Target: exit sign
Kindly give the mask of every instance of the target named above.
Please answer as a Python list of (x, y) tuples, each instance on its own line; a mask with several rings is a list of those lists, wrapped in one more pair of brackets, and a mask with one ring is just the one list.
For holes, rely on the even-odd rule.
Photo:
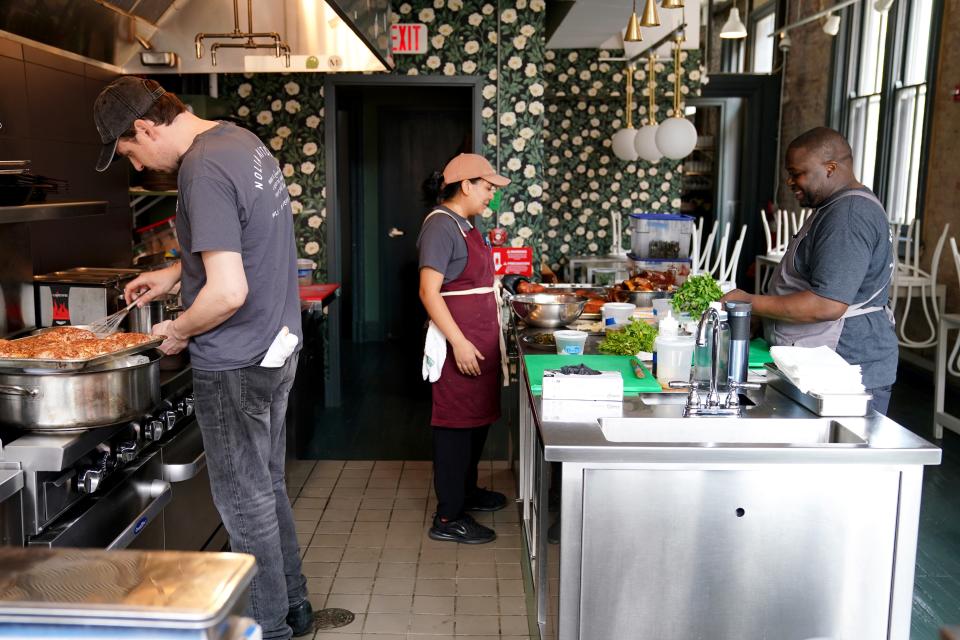
[(427, 52), (428, 42), (427, 25), (420, 23), (413, 23), (409, 24), (395, 24), (391, 26), (391, 50), (392, 54), (422, 54)]

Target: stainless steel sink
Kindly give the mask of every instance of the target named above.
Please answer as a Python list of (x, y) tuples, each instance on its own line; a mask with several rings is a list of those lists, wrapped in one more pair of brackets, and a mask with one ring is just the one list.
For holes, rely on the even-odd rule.
[(654, 417), (648, 418), (600, 418), (601, 431), (608, 442), (696, 444), (714, 446), (727, 444), (845, 446), (865, 445), (866, 441), (857, 434), (835, 420), (827, 418), (804, 419), (734, 418), (708, 418)]

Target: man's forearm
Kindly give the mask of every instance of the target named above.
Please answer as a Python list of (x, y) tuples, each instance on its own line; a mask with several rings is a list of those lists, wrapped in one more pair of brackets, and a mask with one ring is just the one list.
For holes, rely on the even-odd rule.
[(762, 317), (795, 323), (812, 323), (835, 320), (841, 317), (848, 306), (839, 302), (823, 298), (808, 291), (782, 295), (751, 295), (752, 314)]

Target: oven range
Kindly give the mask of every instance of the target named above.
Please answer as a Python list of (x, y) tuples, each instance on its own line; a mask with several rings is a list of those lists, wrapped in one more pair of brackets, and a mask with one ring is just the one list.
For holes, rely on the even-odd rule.
[[(28, 546), (161, 549), (176, 550), (223, 550), (227, 539), (211, 497), (200, 430), (193, 415), (192, 376), (188, 366), (177, 371), (161, 371), (161, 402), (139, 420), (70, 433), (0, 430), (0, 472), (20, 470), (24, 479), (18, 510), (14, 496), (4, 502), (0, 522), (7, 544), (24, 544)], [(21, 526), (16, 526), (17, 510)]]

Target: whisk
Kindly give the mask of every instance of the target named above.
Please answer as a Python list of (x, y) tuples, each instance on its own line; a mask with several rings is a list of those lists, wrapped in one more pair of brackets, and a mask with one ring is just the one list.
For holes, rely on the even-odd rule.
[(106, 317), (92, 323), (88, 326), (88, 330), (95, 334), (98, 338), (103, 338), (115, 333), (123, 319), (127, 316), (129, 312), (136, 304), (136, 299), (128, 304), (125, 308)]

